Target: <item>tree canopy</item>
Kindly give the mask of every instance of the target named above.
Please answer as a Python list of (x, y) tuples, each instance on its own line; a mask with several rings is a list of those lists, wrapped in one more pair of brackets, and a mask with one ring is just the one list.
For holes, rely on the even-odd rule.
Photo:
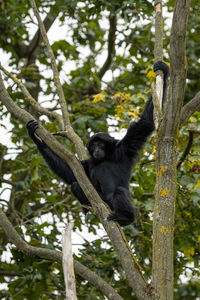
[[(52, 1), (37, 1), (37, 5), (50, 40), (52, 49), (55, 56), (72, 127), (85, 144), (92, 133), (104, 130), (112, 135), (122, 134), (132, 119), (137, 119), (141, 110), (151, 93), (151, 82), (156, 78), (152, 71), (154, 56), (154, 8), (151, 1), (123, 1), (92, 0), (82, 1), (58, 0)], [(0, 142), (0, 202), (2, 209), (20, 236), (32, 246), (61, 251), (61, 233), (66, 222), (74, 221), (74, 230), (82, 237), (80, 246), (76, 244), (74, 258), (78, 266), (79, 262), (114, 288), (123, 300), (137, 299), (130, 285), (111, 241), (96, 216), (90, 213), (85, 217), (77, 200), (72, 196), (69, 188), (65, 185), (51, 172), (28, 136), (24, 123), (12, 115), (0, 101), (0, 128), (2, 132)], [(32, 103), (9, 77), (4, 77), (8, 92), (15, 104), (32, 114), (51, 133), (61, 132), (60, 124), (54, 113), (60, 112), (59, 101), (48, 54), (31, 7), (28, 1), (10, 0), (0, 2), (0, 29), (1, 65), (6, 68), (24, 84), (36, 102)], [(198, 110), (186, 121), (182, 121), (177, 139), (177, 188), (174, 231), (174, 289), (175, 299), (197, 299), (200, 295), (199, 269), (200, 251), (200, 147), (199, 126), (200, 112)], [(28, 256), (20, 251), (7, 237), (4, 231), (0, 226), (0, 246), (1, 264), (0, 269), (1, 299), (64, 299), (65, 291), (62, 268), (60, 262)], [(133, 224), (123, 229), (132, 252), (144, 272), (145, 281), (149, 282), (152, 275), (152, 231), (154, 200), (154, 189), (156, 180), (155, 157), (155, 145), (156, 133), (145, 146), (138, 162), (132, 173), (131, 182), (132, 203), (136, 208), (136, 220)], [(192, 1), (187, 28), (186, 52), (188, 72), (184, 101), (184, 106), (199, 95), (200, 45), (200, 1)], [(77, 299), (105, 299), (102, 289), (79, 273), (76, 276)], [(164, 34), (163, 38), (164, 60), (169, 63), (169, 48), (172, 16), (176, 0), (164, 1)], [(75, 147), (70, 140), (58, 135), (57, 140), (66, 148), (75, 153)], [(49, 115), (37, 108), (37, 103), (48, 109)], [(9, 130), (10, 142), (4, 143), (5, 136)]]

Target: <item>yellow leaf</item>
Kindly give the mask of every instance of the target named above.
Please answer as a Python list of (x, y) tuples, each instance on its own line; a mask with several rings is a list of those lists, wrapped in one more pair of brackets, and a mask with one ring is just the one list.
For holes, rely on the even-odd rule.
[(130, 93), (128, 93), (124, 95), (125, 99), (125, 100), (129, 101), (131, 96)]
[(189, 118), (189, 121), (192, 122), (197, 122), (197, 118), (193, 116)]
[(102, 95), (101, 94), (97, 94), (93, 96), (94, 98), (92, 102), (94, 104), (100, 102), (102, 99)]
[(128, 116), (132, 116), (136, 121), (138, 119), (138, 115), (134, 112), (130, 111), (128, 112)]
[(121, 98), (121, 93), (120, 92), (116, 93), (113, 97), (114, 99), (119, 98)]
[(197, 184), (195, 185), (194, 189), (196, 189), (200, 187), (200, 180), (197, 180)]
[(138, 93), (136, 96), (137, 98), (141, 98), (142, 97), (142, 93)]
[(152, 70), (150, 70), (147, 74), (147, 78), (150, 80), (154, 79), (155, 78), (156, 78), (155, 72)]
[(188, 216), (192, 215), (188, 212), (186, 211), (185, 211), (185, 214)]
[(195, 251), (194, 247), (187, 249), (183, 249), (184, 254), (186, 257), (190, 257), (194, 255)]

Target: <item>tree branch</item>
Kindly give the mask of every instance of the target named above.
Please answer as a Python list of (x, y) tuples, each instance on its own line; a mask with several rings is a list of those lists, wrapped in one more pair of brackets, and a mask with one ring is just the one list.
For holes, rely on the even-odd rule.
[(22, 273), (20, 273), (16, 271), (1, 270), (0, 271), (0, 276), (22, 276)]
[(108, 52), (106, 60), (104, 63), (104, 64), (100, 70), (99, 71), (97, 77), (101, 80), (104, 75), (109, 68), (113, 60), (113, 58), (115, 54), (115, 45), (116, 33), (117, 19), (116, 15), (109, 17), (109, 23), (110, 25), (108, 39)]
[[(61, 264), (62, 262), (62, 253), (58, 251), (49, 249), (31, 246), (26, 243), (19, 235), (14, 228), (2, 210), (0, 208), (0, 223), (8, 238), (18, 249), (24, 253), (29, 256), (35, 256), (46, 259), (51, 261), (55, 261)], [(115, 290), (101, 278), (95, 273), (91, 271), (87, 268), (77, 261), (74, 261), (75, 272), (79, 275), (85, 279), (97, 288), (106, 296), (111, 300), (123, 300)]]
[(8, 184), (12, 186), (16, 186), (18, 185), (14, 182), (9, 180), (3, 179), (5, 178), (0, 178), (0, 183), (4, 183)]
[(190, 150), (192, 146), (193, 140), (193, 132), (191, 131), (189, 131), (189, 137), (187, 146), (184, 151), (180, 159), (179, 158), (179, 162), (177, 164), (177, 169), (179, 168), (189, 153)]
[(185, 105), (184, 106), (181, 111), (180, 126), (181, 128), (184, 124), (190, 117), (194, 112), (199, 110), (200, 108), (200, 92), (198, 92), (192, 100), (191, 100)]
[(155, 0), (154, 6), (155, 14), (155, 39), (154, 54), (155, 62), (163, 59), (163, 28), (162, 21), (163, 23), (162, 12), (162, 1), (158, 0)]

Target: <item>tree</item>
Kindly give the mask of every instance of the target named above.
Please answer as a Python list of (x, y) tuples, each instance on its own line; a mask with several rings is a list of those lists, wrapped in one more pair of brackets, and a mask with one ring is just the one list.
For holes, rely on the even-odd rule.
[[(170, 85), (166, 107), (160, 118), (156, 138), (156, 181), (153, 223), (153, 248), (151, 244), (152, 227), (153, 191), (155, 183), (153, 144), (155, 137), (146, 145), (144, 155), (139, 162), (142, 167), (133, 169), (133, 177), (138, 183), (133, 189), (133, 202), (138, 208), (137, 219), (134, 225), (121, 230), (118, 225), (104, 221), (109, 211), (93, 188), (72, 151), (76, 152), (80, 160), (87, 155), (83, 146), (91, 132), (110, 130), (108, 119), (112, 120), (115, 114), (118, 118), (118, 128), (126, 127), (132, 116), (139, 112), (144, 102), (144, 87), (148, 83), (143, 71), (152, 64), (154, 47), (152, 34), (153, 8), (150, 1), (110, 1), (62, 1), (37, 3), (41, 14), (45, 15), (43, 28), (38, 16), (40, 28), (31, 39), (28, 26), (34, 22), (30, 6), (26, 3), (16, 2), (2, 3), (0, 17), (3, 34), (0, 39), (2, 48), (11, 54), (10, 63), (12, 74), (1, 68), (16, 83), (13, 88), (9, 78), (7, 92), (2, 77), (0, 83), (1, 115), (10, 115), (10, 121), (13, 126), (12, 140), (18, 153), (15, 158), (6, 158), (10, 150), (1, 144), (1, 181), (3, 188), (1, 202), (2, 206), (0, 222), (3, 230), (1, 236), (3, 241), (2, 254), (8, 244), (12, 255), (12, 265), (3, 261), (0, 271), (3, 281), (8, 281), (8, 290), (1, 291), (2, 297), (47, 299), (62, 298), (65, 292), (60, 264), (62, 260), (61, 245), (57, 237), (60, 233), (58, 223), (74, 219), (75, 227), (83, 231), (83, 225), (87, 224), (88, 230), (96, 234), (100, 221), (107, 234), (91, 243), (86, 240), (74, 259), (78, 299), (127, 299), (172, 299), (174, 289), (176, 299), (195, 299), (200, 291), (199, 283), (187, 275), (187, 284), (180, 283), (180, 277), (190, 269), (195, 278), (199, 273), (196, 267), (199, 260), (199, 200), (200, 186), (198, 178), (200, 170), (199, 164), (198, 121), (200, 102), (197, 80), (199, 48), (196, 46), (199, 8), (196, 3), (190, 6), (190, 1), (167, 1), (166, 9), (173, 12), (170, 41), (170, 48), (164, 56), (170, 59)], [(29, 139), (22, 123), (34, 117), (40, 119), (45, 128), (40, 126), (38, 133), (49, 146), (69, 164), (92, 205), (93, 213), (87, 216), (87, 223), (80, 213), (81, 209), (66, 187), (49, 171), (39, 154)], [(50, 48), (44, 29), (48, 32), (56, 19), (65, 24), (68, 17), (68, 38), (53, 43)], [(66, 69), (67, 80), (61, 85), (58, 73)], [(164, 49), (169, 41), (169, 28), (165, 28)], [(45, 75), (44, 69), (50, 67), (50, 59), (54, 76)], [(3, 198), (4, 192), (9, 186), (10, 192), (9, 201)], [(105, 79), (108, 69), (112, 71), (113, 80)], [(187, 77), (185, 48), (190, 65)], [(68, 68), (69, 60), (76, 62), (76, 67)], [(85, 48), (89, 49), (89, 54), (83, 57), (82, 53)], [(102, 53), (106, 53), (105, 60), (101, 66)], [(176, 218), (174, 226), (175, 198), (176, 200)], [(108, 30), (105, 35), (104, 24), (108, 24)], [(182, 154), (178, 158), (177, 151), (180, 147)], [(185, 94), (186, 77), (188, 80), (188, 87)], [(51, 225), (48, 221), (47, 213), (51, 216)], [(193, 12), (188, 19), (189, 9)], [(54, 132), (58, 137), (53, 136), (49, 131)], [(187, 48), (185, 47), (188, 30)], [(188, 130), (190, 139), (186, 138)], [(162, 2), (156, 1), (156, 6)], [(35, 7), (33, 0), (30, 4)]]

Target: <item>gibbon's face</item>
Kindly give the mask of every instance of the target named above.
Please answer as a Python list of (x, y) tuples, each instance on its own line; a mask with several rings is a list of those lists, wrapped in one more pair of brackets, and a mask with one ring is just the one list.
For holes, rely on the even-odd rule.
[(100, 161), (104, 159), (106, 155), (106, 147), (104, 142), (100, 141), (95, 141), (91, 146), (92, 157), (96, 160)]

